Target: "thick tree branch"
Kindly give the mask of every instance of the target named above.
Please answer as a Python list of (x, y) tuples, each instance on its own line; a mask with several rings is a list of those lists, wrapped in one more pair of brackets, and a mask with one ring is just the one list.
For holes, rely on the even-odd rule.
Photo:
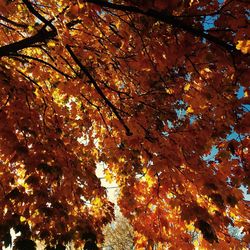
[(23, 28), (27, 28), (29, 26), (26, 24), (18, 23), (5, 17), (1, 15), (0, 16), (0, 20), (1, 20), (14, 26)]
[[(8, 56), (16, 53), (20, 50), (27, 48), (34, 45), (38, 43), (45, 42), (56, 37), (57, 35), (57, 31), (55, 27), (51, 23), (53, 19), (49, 21), (40, 14), (33, 6), (31, 2), (27, 0), (23, 0), (23, 2), (31, 13), (44, 23), (44, 25), (36, 34), (32, 36), (16, 42), (0, 47), (0, 57), (4, 56)], [(46, 30), (47, 27), (50, 27), (51, 29), (50, 31)], [(63, 11), (68, 8), (67, 6)]]
[(30, 37), (24, 39), (17, 42), (0, 47), (0, 57), (4, 56), (8, 56), (16, 53), (20, 50), (27, 48), (38, 43), (45, 42), (55, 37), (56, 37), (57, 33), (56, 30), (47, 31), (44, 26), (43, 28), (39, 30), (36, 34)]
[(66, 45), (66, 48), (69, 53), (74, 61), (79, 66), (82, 71), (88, 78), (93, 85), (96, 91), (102, 98), (105, 102), (110, 108), (123, 126), (125, 130), (127, 135), (131, 137), (132, 133), (120, 115), (117, 109), (110, 101), (105, 95), (95, 80), (89, 72), (87, 68), (82, 64), (69, 45)]
[(31, 3), (29, 3), (31, 2), (27, 0), (23, 0), (23, 2), (31, 13), (35, 16), (47, 26), (49, 26), (52, 30), (56, 30), (54, 26), (51, 23), (52, 19), (51, 21), (49, 21), (45, 18), (36, 10), (35, 9)]
[[(194, 35), (198, 37), (204, 38), (213, 43), (220, 46), (226, 50), (231, 53), (235, 53), (241, 54), (240, 50), (236, 50), (235, 46), (224, 41), (216, 37), (205, 32), (205, 31), (186, 24), (181, 20), (176, 17), (168, 15), (169, 14), (159, 12), (151, 9), (147, 11), (145, 11), (133, 6), (128, 6), (115, 4), (101, 0), (85, 0), (85, 2), (96, 4), (102, 7), (106, 7), (112, 9), (130, 12), (131, 13), (135, 13), (144, 15), (149, 16), (158, 20), (164, 22), (173, 26), (174, 27), (179, 28)], [(38, 13), (34, 8), (30, 2), (26, 0), (23, 0), (27, 7), (31, 12), (33, 14), (38, 18), (46, 24), (38, 33), (33, 36), (19, 41), (11, 44), (0, 47), (0, 57), (10, 55), (17, 52), (22, 49), (26, 48), (41, 42), (45, 42), (50, 39), (54, 38), (57, 34), (56, 30), (52, 24)], [(46, 28), (48, 25), (52, 30), (47, 32)]]
[(145, 15), (156, 19), (157, 20), (164, 22), (189, 33), (197, 37), (204, 38), (213, 43), (217, 45), (218, 45), (226, 50), (231, 53), (242, 53), (236, 49), (235, 46), (220, 39), (214, 36), (209, 34), (205, 31), (192, 26), (187, 24), (175, 16), (169, 15), (165, 12), (161, 12), (151, 9), (145, 11), (134, 6), (129, 6), (116, 4), (101, 0), (85, 0), (85, 2), (90, 3), (92, 3), (102, 7), (106, 7), (111, 9), (123, 11), (132, 13)]

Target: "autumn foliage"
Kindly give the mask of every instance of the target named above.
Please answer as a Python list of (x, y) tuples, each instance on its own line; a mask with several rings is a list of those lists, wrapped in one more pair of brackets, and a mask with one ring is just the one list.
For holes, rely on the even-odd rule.
[[(22, 234), (15, 240), (17, 249), (32, 249), (35, 240), (44, 241), (48, 247), (61, 246), (73, 241), (77, 248), (90, 241), (94, 244), (103, 240), (102, 227), (113, 219), (113, 206), (96, 175), (96, 167), (101, 162), (105, 167), (105, 175), (108, 180), (115, 180), (120, 189), (118, 204), (123, 215), (128, 218), (134, 229), (136, 249), (150, 249), (155, 242), (166, 245), (171, 249), (247, 249), (250, 239), (249, 204), (244, 198), (242, 188), (249, 191), (250, 179), (249, 151), (250, 143), (249, 83), (250, 79), (250, 51), (249, 2), (237, 0), (212, 1), (150, 0), (141, 1), (117, 0), (108, 1), (100, 0), (0, 0), (0, 241), (8, 247), (11, 240), (10, 228)], [(229, 225), (242, 229), (243, 237), (240, 241), (231, 236), (228, 230)]]

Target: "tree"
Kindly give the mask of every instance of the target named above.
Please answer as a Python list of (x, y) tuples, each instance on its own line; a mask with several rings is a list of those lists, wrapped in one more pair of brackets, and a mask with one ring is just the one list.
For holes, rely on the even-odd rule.
[[(244, 199), (241, 187), (249, 188), (250, 181), (249, 156), (249, 125), (250, 120), (249, 105), (249, 54), (250, 50), (249, 29), (249, 4), (243, 0), (182, 1), (76, 0), (36, 0), (0, 0), (0, 68), (0, 176), (0, 240), (7, 246), (10, 241), (10, 227), (22, 234), (17, 240), (19, 247), (36, 239), (43, 240), (49, 247), (62, 246), (71, 241), (78, 247), (92, 239), (102, 242), (102, 227), (113, 219), (113, 204), (109, 202), (105, 191), (95, 173), (97, 163), (105, 163), (106, 179), (115, 179), (120, 188), (119, 205), (123, 215), (129, 219), (135, 231), (140, 237), (136, 238), (138, 249), (146, 244), (165, 243), (172, 249), (193, 249), (194, 245), (189, 229), (197, 231), (203, 238), (199, 244), (207, 249), (246, 248), (250, 238), (249, 215), (249, 204)], [(240, 241), (230, 236), (228, 230), (229, 224), (243, 229), (244, 236)]]
[(119, 214), (115, 220), (115, 221), (105, 227), (103, 231), (104, 235), (104, 241), (103, 248), (107, 250), (129, 250), (133, 249), (133, 245), (134, 235), (133, 229), (128, 220), (121, 215)]

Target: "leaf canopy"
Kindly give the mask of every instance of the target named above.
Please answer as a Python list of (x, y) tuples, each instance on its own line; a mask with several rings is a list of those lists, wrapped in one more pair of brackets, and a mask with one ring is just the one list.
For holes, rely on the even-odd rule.
[[(249, 85), (250, 63), (249, 3), (239, 0), (209, 1), (151, 0), (143, 1), (115, 0), (109, 1), (99, 0), (37, 0), (0, 0), (0, 215), (0, 240), (5, 247), (11, 244), (11, 236), (8, 232), (12, 228), (21, 234), (15, 246), (34, 245), (32, 240), (43, 240), (49, 248), (63, 247), (72, 240), (77, 248), (85, 242), (94, 245), (103, 240), (102, 228), (114, 218), (114, 206), (108, 199), (106, 189), (101, 184), (96, 172), (98, 164), (104, 163), (105, 178), (110, 182), (115, 181), (119, 187), (118, 204), (123, 215), (129, 219), (135, 231), (135, 249), (145, 249), (154, 243), (165, 244), (171, 249), (193, 249), (198, 246), (205, 249), (248, 249), (250, 236), (249, 217), (249, 203), (244, 198), (242, 187), (249, 190), (250, 178), (249, 152), (250, 140)], [(229, 225), (241, 228), (244, 235), (241, 240), (232, 237), (228, 231)]]

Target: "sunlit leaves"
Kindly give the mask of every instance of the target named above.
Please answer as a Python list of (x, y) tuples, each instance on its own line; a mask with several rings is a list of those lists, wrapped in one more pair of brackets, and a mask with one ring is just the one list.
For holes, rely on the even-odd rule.
[(245, 54), (250, 53), (250, 40), (239, 40), (236, 46), (237, 49), (243, 51), (241, 52)]

